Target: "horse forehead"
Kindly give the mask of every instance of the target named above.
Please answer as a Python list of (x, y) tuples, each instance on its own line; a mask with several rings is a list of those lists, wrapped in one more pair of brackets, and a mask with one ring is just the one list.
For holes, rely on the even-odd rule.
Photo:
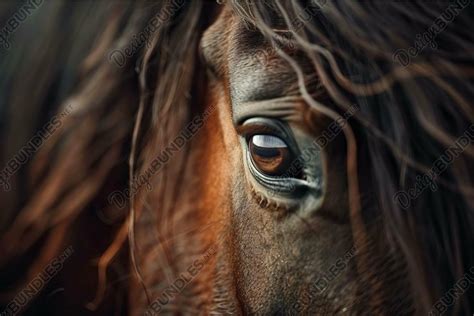
[[(285, 96), (298, 94), (297, 79), (292, 67), (279, 57), (275, 50), (260, 32), (247, 26), (241, 19), (229, 10), (223, 10), (215, 22), (206, 30), (201, 41), (201, 49), (206, 63), (212, 67), (224, 81), (229, 83), (229, 96), (232, 103), (232, 112), (235, 118), (241, 112), (253, 111), (248, 107), (259, 107), (255, 101), (277, 99)], [(265, 114), (265, 108), (257, 108), (256, 111)], [(274, 107), (278, 107), (277, 102)]]

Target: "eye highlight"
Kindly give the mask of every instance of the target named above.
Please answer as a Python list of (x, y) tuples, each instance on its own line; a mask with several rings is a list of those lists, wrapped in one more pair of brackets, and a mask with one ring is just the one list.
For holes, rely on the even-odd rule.
[(271, 135), (258, 134), (251, 137), (249, 141), (249, 148), (252, 160), (257, 169), (264, 174), (272, 176), (278, 176), (283, 175), (291, 163), (291, 153), (286, 143), (281, 138)]

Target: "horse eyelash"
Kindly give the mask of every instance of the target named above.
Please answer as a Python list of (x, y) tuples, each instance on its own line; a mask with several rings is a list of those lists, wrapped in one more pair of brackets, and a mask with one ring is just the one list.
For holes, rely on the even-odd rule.
[(253, 198), (261, 208), (263, 208), (272, 212), (281, 213), (290, 211), (290, 208), (276, 201), (273, 201), (261, 193), (256, 191), (250, 183), (250, 190)]

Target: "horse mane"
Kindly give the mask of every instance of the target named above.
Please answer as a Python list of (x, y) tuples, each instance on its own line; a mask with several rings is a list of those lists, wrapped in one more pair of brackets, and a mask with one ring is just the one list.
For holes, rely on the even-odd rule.
[[(107, 199), (113, 191), (127, 189), (136, 176), (145, 171), (151, 162), (172, 140), (199, 109), (190, 100), (199, 93), (193, 82), (197, 75), (199, 31), (208, 20), (201, 12), (203, 2), (188, 3), (178, 0), (160, 2), (141, 1), (134, 4), (119, 2), (112, 5), (93, 1), (79, 5), (83, 11), (95, 11), (103, 21), (81, 31), (90, 32), (84, 38), (96, 42), (93, 47), (88, 43), (80, 43), (90, 49), (74, 67), (71, 76), (77, 76), (77, 88), (61, 92), (69, 98), (61, 102), (57, 113), (69, 108), (72, 112), (61, 119), (61, 126), (41, 148), (32, 163), (27, 165), (28, 173), (17, 176), (16, 182), (29, 183), (24, 192), (32, 195), (23, 203), (11, 201), (12, 206), (2, 226), (4, 231), (1, 241), (4, 252), (0, 264), (8, 272), (20, 263), (26, 265), (27, 275), (9, 277), (10, 283), (19, 288), (40, 272), (43, 266), (66, 247), (77, 242), (72, 232), (79, 226), (102, 239), (87, 257), (86, 263), (98, 257), (98, 290), (95, 298), (88, 307), (95, 310), (104, 297), (106, 284), (105, 275), (109, 266), (129, 244), (134, 259), (133, 225), (136, 209), (143, 208), (143, 197), (141, 191), (130, 198), (125, 207), (119, 207)], [(177, 155), (172, 162), (164, 166), (153, 179), (155, 192), (162, 197), (160, 208), (164, 215), (168, 214), (176, 195), (171, 193), (178, 188), (173, 182), (178, 180), (186, 155)], [(50, 4), (50, 11), (61, 11), (55, 16), (45, 16), (56, 29), (70, 15), (77, 19), (75, 29), (83, 22), (60, 4)], [(99, 225), (91, 229), (79, 224), (86, 218), (96, 218), (99, 212), (115, 219), (112, 224)], [(124, 51), (134, 40), (137, 44), (132, 56), (117, 64), (111, 54), (116, 50)], [(141, 42), (137, 35), (148, 26), (153, 18), (158, 19), (157, 28)], [(35, 102), (40, 108), (53, 107), (50, 102), (59, 102), (50, 95), (40, 95)], [(62, 47), (56, 47), (50, 54), (58, 57)], [(56, 78), (47, 78), (53, 91)], [(31, 55), (30, 66), (39, 62)], [(26, 99), (17, 106), (26, 108)], [(132, 261), (138, 276), (139, 272), (136, 262)], [(51, 38), (57, 35), (50, 30)]]
[[(474, 226), (473, 211), (473, 146), (468, 146), (435, 180), (438, 189), (424, 191), (405, 209), (393, 199), (399, 191), (413, 188), (419, 176), (426, 174), (434, 162), (462, 135), (472, 127), (474, 113), (471, 107), (473, 66), (471, 53), (474, 34), (468, 31), (474, 14), (465, 9), (436, 37), (437, 49), (425, 48), (405, 66), (394, 61), (393, 55), (398, 49), (412, 47), (417, 34), (423, 34), (446, 8), (447, 2), (411, 3), (404, 1), (375, 2), (331, 1), (277, 2), (234, 0), (229, 5), (252, 27), (257, 27), (271, 42), (281, 42), (281, 36), (273, 31), (275, 16), (298, 35), (291, 40), (306, 53), (332, 101), (330, 105), (308, 99), (311, 105), (338, 115), (356, 103), (359, 108), (347, 133), (354, 136), (355, 157), (349, 157), (359, 163), (347, 176), (358, 180), (350, 202), (360, 201), (358, 232), (380, 232), (390, 247), (389, 258), (370, 257), (370, 252), (385, 252), (380, 243), (371, 239), (367, 240), (367, 255), (360, 255), (360, 272), (366, 276), (368, 298), (378, 297), (380, 301), (374, 303), (379, 309), (397, 289), (380, 288), (375, 279), (378, 273), (387, 281), (394, 270), (410, 287), (411, 293), (395, 294), (411, 297), (407, 309), (426, 312), (474, 265), (472, 236), (469, 230)], [(30, 99), (15, 99), (19, 92), (10, 95), (10, 107), (48, 109), (70, 95), (57, 111), (70, 106), (73, 112), (62, 120), (62, 125), (13, 183), (28, 183), (13, 200), (7, 201), (8, 208), (0, 226), (5, 231), (0, 242), (5, 252), (0, 261), (0, 265), (10, 272), (19, 262), (28, 267), (28, 275), (9, 278), (11, 282), (23, 283), (38, 273), (42, 266), (69, 244), (78, 241), (72, 235), (78, 225), (101, 209), (106, 214), (119, 214), (119, 221), (108, 227), (94, 227), (93, 233), (101, 232), (106, 237), (94, 251), (93, 256), (99, 256), (98, 294), (89, 307), (96, 309), (105, 293), (105, 274), (108, 266), (129, 245), (131, 262), (139, 282), (141, 272), (135, 259), (134, 222), (146, 219), (160, 223), (169, 216), (176, 199), (183, 168), (187, 162), (186, 147), (152, 178), (154, 193), (142, 187), (124, 208), (119, 208), (106, 199), (111, 192), (133, 186), (136, 175), (144, 174), (150, 164), (192, 118), (203, 111), (193, 99), (199, 99), (200, 88), (193, 83), (201, 75), (198, 47), (200, 36), (210, 20), (203, 8), (212, 4), (196, 1), (168, 1), (106, 4), (102, 2), (83, 4), (84, 13), (92, 7), (103, 18), (83, 30), (97, 44), (82, 43), (79, 56), (67, 51), (77, 63), (74, 76), (77, 88), (71, 83), (56, 94), (58, 77), (45, 77), (41, 89), (52, 92), (34, 94)], [(162, 22), (150, 38), (119, 68), (109, 54), (130, 44), (156, 14)], [(76, 18), (71, 24), (71, 30), (82, 24), (81, 13), (70, 13), (59, 4), (48, 4), (59, 12), (53, 17), (39, 14), (37, 25), (44, 19), (57, 26), (69, 14)], [(454, 313), (472, 314), (472, 289), (452, 306)], [(20, 47), (16, 53), (26, 55), (24, 63), (39, 73), (42, 69), (28, 47)], [(151, 194), (159, 202), (160, 213), (151, 215), (145, 211)], [(65, 46), (52, 46), (47, 58), (58, 59)], [(22, 77), (13, 80), (28, 91), (37, 81), (20, 84)], [(54, 43), (57, 35), (50, 29), (46, 31), (50, 42)], [(304, 79), (299, 83), (301, 91), (305, 90)], [(30, 126), (41, 126), (40, 122), (31, 122)], [(286, 58), (284, 51), (277, 51)]]

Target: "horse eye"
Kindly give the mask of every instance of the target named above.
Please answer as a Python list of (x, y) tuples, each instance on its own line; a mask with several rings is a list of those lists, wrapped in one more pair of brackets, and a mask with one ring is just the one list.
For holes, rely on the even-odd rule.
[(286, 143), (278, 137), (270, 135), (253, 135), (249, 142), (249, 148), (253, 162), (260, 171), (266, 175), (277, 176), (283, 175), (288, 168), (291, 162), (291, 156), (290, 151)]

